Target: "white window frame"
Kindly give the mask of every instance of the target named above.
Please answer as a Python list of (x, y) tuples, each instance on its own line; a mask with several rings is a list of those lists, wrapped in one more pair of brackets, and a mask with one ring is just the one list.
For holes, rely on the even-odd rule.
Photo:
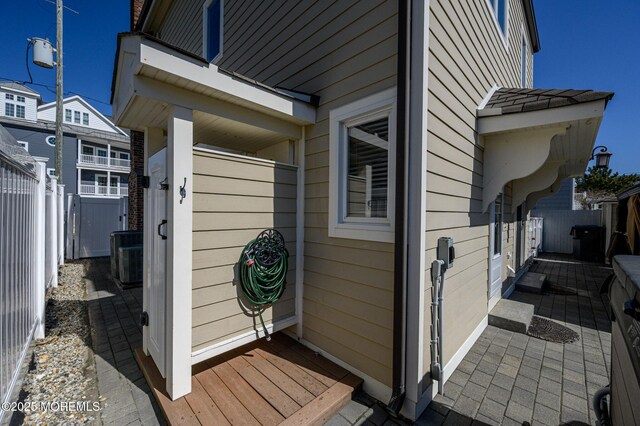
[(17, 141), (20, 146), (28, 152), (29, 150), (29, 142), (25, 141), (21, 141), (19, 140)]
[[(97, 147), (94, 152), (96, 153), (94, 155), (98, 157), (108, 158), (108, 150), (106, 149)], [(98, 153), (103, 152), (106, 154), (103, 156), (102, 156)]]
[[(15, 110), (16, 112), (15, 104), (7, 102), (5, 105), (4, 112), (5, 116), (10, 117), (15, 117)], [(9, 113), (8, 107), (11, 107), (11, 113)]]
[[(81, 124), (81, 112), (76, 110), (74, 110), (73, 113), (73, 123), (76, 124)], [(76, 119), (77, 117), (77, 121)]]
[[(18, 118), (26, 118), (26, 110), (25, 105), (15, 105), (15, 117)], [(22, 111), (21, 115), (17, 112), (20, 110)]]
[(52, 143), (50, 142), (52, 139), (55, 140), (55, 136), (51, 135), (53, 136), (47, 136), (45, 139), (46, 143), (51, 146), (54, 146), (55, 148), (55, 143)]
[(55, 168), (47, 168), (46, 171), (47, 171), (47, 175), (51, 177), (55, 177), (56, 176), (55, 172)]
[(5, 93), (5, 99), (8, 100), (14, 101), (14, 95), (9, 93)]
[[(397, 92), (396, 87), (384, 91), (334, 109), (330, 111), (330, 137), (329, 214), (328, 233), (330, 237), (386, 242), (394, 242), (395, 198), (395, 163), (396, 131), (396, 114)], [(378, 118), (384, 115), (389, 116), (389, 142), (387, 202), (387, 218), (361, 218), (347, 217), (346, 190), (346, 156), (348, 151), (347, 136), (347, 125), (352, 125)]]
[[(502, 40), (503, 46), (508, 50), (509, 23), (509, 14), (510, 10), (509, 5), (509, 0), (504, 0), (504, 12), (505, 26), (504, 31), (501, 27), (498, 18), (498, 11), (497, 11), (499, 0), (487, 0), (484, 2), (489, 9), (492, 19), (497, 30)], [(495, 6), (491, 2), (495, 1)]]
[[(89, 114), (87, 112), (83, 112), (82, 115), (82, 125), (89, 126)], [(86, 117), (86, 121), (85, 119)]]
[(73, 121), (73, 112), (71, 109), (65, 108), (65, 116), (64, 121), (67, 122), (72, 123)]
[(25, 96), (19, 95), (16, 96), (16, 101), (18, 102), (25, 103)]
[[(129, 153), (125, 152), (118, 152), (118, 157), (119, 159), (130, 160), (130, 156)], [(123, 157), (124, 156), (126, 157)]]
[[(208, 7), (216, 0), (206, 0), (203, 6), (203, 53), (202, 57), (207, 61), (208, 45)], [(220, 40), (219, 53), (213, 58), (208, 63), (215, 63), (222, 57), (223, 53), (223, 48), (224, 42), (223, 38), (224, 32), (224, 0), (220, 0), (220, 6), (221, 10), (220, 15)]]
[(523, 28), (521, 32), (522, 33), (521, 40), (521, 84), (522, 88), (527, 88), (528, 72), (528, 54), (529, 46), (524, 28)]
[(104, 187), (110, 188), (109, 187), (110, 183), (107, 174), (95, 174), (94, 181), (96, 186), (99, 187), (103, 185), (100, 185), (99, 182), (99, 178), (104, 177), (106, 184)]
[[(95, 147), (90, 145), (87, 145), (83, 144), (81, 148), (81, 154), (85, 155), (89, 155), (94, 156), (96, 155), (95, 151)], [(86, 154), (83, 152), (85, 148), (90, 148), (92, 152), (91, 154)]]

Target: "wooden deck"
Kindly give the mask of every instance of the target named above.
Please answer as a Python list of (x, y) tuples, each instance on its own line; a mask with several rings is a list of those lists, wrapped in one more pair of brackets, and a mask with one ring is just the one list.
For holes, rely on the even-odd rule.
[(355, 390), (361, 386), (362, 380), (336, 364), (320, 356), (281, 333), (275, 333), (271, 342), (262, 339), (196, 365), (192, 369), (192, 393), (172, 402), (165, 390), (165, 380), (161, 376), (152, 359), (144, 354), (141, 348), (136, 350), (136, 358), (169, 424), (174, 425), (311, 425), (322, 424), (347, 403)]

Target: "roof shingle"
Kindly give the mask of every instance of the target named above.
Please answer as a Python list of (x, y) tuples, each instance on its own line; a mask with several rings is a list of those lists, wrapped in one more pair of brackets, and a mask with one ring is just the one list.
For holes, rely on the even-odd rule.
[(541, 110), (566, 106), (581, 103), (603, 100), (607, 102), (614, 96), (614, 92), (604, 92), (589, 90), (557, 89), (537, 89), (515, 88), (500, 88), (495, 91), (492, 96), (486, 104), (480, 111), (484, 110), (485, 114), (479, 115), (500, 115)]

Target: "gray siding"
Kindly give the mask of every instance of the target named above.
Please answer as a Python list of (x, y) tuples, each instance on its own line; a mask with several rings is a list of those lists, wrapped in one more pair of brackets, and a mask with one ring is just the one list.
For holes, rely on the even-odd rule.
[(561, 185), (556, 194), (539, 199), (533, 209), (532, 213), (534, 213), (538, 210), (573, 210), (574, 186), (574, 178), (568, 178), (561, 181)]
[[(3, 125), (18, 141), (24, 141), (29, 143), (29, 154), (35, 157), (48, 157), (47, 168), (55, 168), (55, 148), (46, 143), (45, 139), (49, 136), (55, 136), (54, 132), (49, 132), (31, 128), (25, 128), (3, 123)], [(77, 193), (77, 188), (76, 159), (77, 155), (77, 138), (65, 135), (64, 139), (63, 154), (63, 176), (65, 187), (65, 193)]]

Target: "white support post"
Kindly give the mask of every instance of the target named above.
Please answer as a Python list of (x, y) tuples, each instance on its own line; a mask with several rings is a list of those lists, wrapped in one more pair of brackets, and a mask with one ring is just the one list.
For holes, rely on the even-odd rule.
[(45, 338), (45, 296), (46, 292), (45, 271), (45, 261), (46, 257), (45, 246), (45, 221), (46, 199), (46, 172), (47, 158), (35, 158), (37, 162), (36, 173), (38, 181), (36, 189), (35, 212), (35, 257), (33, 260), (35, 280), (35, 297), (36, 303), (37, 323), (35, 333), (35, 338), (40, 339)]
[(107, 148), (107, 166), (111, 167), (112, 166), (111, 161), (111, 145), (112, 144), (108, 143)]
[[(106, 196), (111, 196), (111, 174), (110, 170), (107, 170), (107, 183), (106, 192), (107, 190)], [(110, 163), (110, 158), (108, 160)]]
[(78, 138), (77, 141), (77, 161), (78, 163), (81, 162), (81, 157), (82, 151), (81, 146), (82, 142), (80, 138)]
[[(177, 399), (191, 392), (192, 302), (192, 250), (193, 154), (193, 110), (174, 105), (169, 114), (168, 128), (167, 157), (168, 180), (169, 186), (167, 197), (167, 218), (168, 222), (167, 251), (167, 356), (166, 361), (167, 391), (173, 400)], [(184, 194), (181, 196), (181, 189), (184, 185)]]
[[(143, 292), (143, 312), (149, 312), (149, 287), (151, 282), (151, 275), (153, 272), (150, 267), (151, 259), (153, 255), (151, 251), (152, 247), (152, 240), (155, 230), (153, 229), (154, 225), (149, 219), (150, 205), (150, 199), (149, 190), (144, 190), (143, 193)], [(143, 156), (144, 160), (144, 175), (149, 176), (148, 163), (148, 159), (163, 146), (163, 129), (159, 128), (146, 128), (144, 134), (144, 152)], [(145, 355), (149, 355), (148, 344), (149, 346), (149, 338), (148, 327), (142, 327), (143, 333), (143, 350)]]
[(49, 216), (47, 218), (47, 232), (49, 236), (49, 247), (51, 255), (49, 259), (52, 276), (51, 286), (58, 287), (58, 242), (57, 244), (58, 237), (58, 233), (57, 229), (58, 225), (57, 215), (58, 211), (57, 207), (58, 197), (57, 192), (58, 186), (56, 177), (51, 177), (51, 208), (49, 212)]
[(64, 264), (65, 238), (64, 226), (65, 222), (64, 217), (64, 191), (65, 185), (60, 183), (57, 187), (57, 231), (58, 235), (57, 239), (58, 247), (57, 253), (58, 257), (58, 265), (60, 266)]

